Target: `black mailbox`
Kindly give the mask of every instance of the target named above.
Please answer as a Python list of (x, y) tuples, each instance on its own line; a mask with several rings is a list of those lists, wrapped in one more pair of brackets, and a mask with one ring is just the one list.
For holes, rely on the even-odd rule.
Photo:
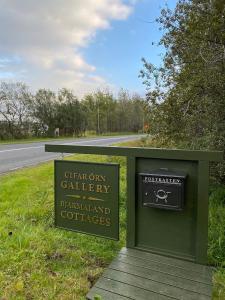
[(171, 171), (167, 169), (159, 169), (153, 171), (149, 173), (139, 173), (139, 182), (141, 185), (142, 202), (143, 206), (148, 207), (153, 207), (163, 209), (174, 210), (179, 211), (184, 208), (184, 196), (185, 180), (187, 175), (181, 172)]

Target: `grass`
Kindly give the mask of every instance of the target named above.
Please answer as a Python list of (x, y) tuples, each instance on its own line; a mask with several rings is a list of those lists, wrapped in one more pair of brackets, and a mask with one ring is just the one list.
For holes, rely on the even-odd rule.
[[(0, 300), (30, 300), (34, 299), (75, 300), (84, 300), (86, 294), (95, 281), (125, 243), (126, 212), (125, 208), (126, 188), (126, 176), (125, 159), (116, 157), (76, 155), (76, 160), (82, 160), (100, 162), (119, 162), (121, 166), (120, 175), (121, 179), (120, 216), (120, 242), (112, 241), (58, 229), (53, 227), (53, 163), (46, 163), (34, 168), (26, 169), (0, 177), (0, 259)], [(215, 264), (217, 268), (213, 279), (214, 283), (213, 299), (225, 299), (225, 190), (225, 186), (211, 186), (210, 191), (209, 238), (209, 264)]]
[(209, 264), (214, 265), (216, 268), (213, 279), (214, 288), (213, 295), (213, 299), (221, 300), (225, 299), (225, 204), (225, 186), (211, 186), (210, 190), (209, 203), (209, 237), (208, 256), (208, 260)]
[[(31, 168), (9, 174), (0, 178), (0, 209), (1, 213), (0, 224), (0, 299), (61, 299), (85, 299), (85, 295), (96, 279), (122, 246), (125, 239), (125, 176), (125, 160), (119, 159), (122, 166), (121, 175), (121, 226), (122, 230), (120, 242), (112, 241), (62, 230), (55, 229), (53, 225), (53, 163), (44, 164), (35, 168)], [(75, 159), (101, 161), (112, 161), (110, 157), (94, 157), (79, 155)]]

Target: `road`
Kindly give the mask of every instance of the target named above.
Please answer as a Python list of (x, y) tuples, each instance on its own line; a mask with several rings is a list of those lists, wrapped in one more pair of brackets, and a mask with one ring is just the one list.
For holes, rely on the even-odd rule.
[(75, 145), (98, 145), (107, 146), (115, 143), (124, 142), (140, 138), (140, 135), (129, 135), (127, 136), (99, 137), (91, 138), (85, 138), (70, 140), (59, 140), (48, 142), (39, 142), (23, 144), (14, 144), (0, 145), (0, 174), (6, 173), (12, 171), (25, 167), (35, 165), (47, 161), (60, 158), (62, 154), (54, 153), (46, 153), (44, 149), (45, 144), (52, 144)]

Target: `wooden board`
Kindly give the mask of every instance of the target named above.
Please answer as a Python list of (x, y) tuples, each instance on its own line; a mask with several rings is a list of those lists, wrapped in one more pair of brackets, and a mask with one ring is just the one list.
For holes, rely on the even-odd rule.
[(195, 300), (210, 300), (212, 292), (212, 268), (205, 266), (185, 261), (153, 254), (133, 249), (123, 248), (119, 254), (105, 271), (101, 277), (87, 295), (87, 299), (94, 300), (96, 296), (100, 296), (102, 300), (124, 300), (128, 299), (139, 300), (162, 300), (166, 299)]

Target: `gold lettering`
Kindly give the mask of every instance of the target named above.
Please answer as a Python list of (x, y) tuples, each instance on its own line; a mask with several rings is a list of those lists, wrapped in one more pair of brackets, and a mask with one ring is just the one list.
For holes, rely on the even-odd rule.
[(104, 208), (102, 207), (98, 207), (98, 209), (103, 215), (104, 211)]
[(105, 218), (104, 217), (100, 217), (99, 221), (99, 225), (105, 225)]
[(95, 181), (101, 181), (99, 178), (101, 177), (99, 175), (95, 175)]
[(97, 225), (104, 226), (111, 226), (111, 220), (110, 218), (100, 217), (96, 215), (92, 216), (88, 214), (84, 214), (76, 212), (68, 211), (61, 211), (60, 214), (63, 219), (74, 220), (76, 221), (87, 222)]
[(79, 214), (81, 217), (81, 221), (84, 222), (85, 221), (84, 218), (85, 215), (83, 214)]
[(78, 220), (78, 216), (79, 214), (78, 213), (74, 213), (75, 218), (73, 219)]
[(67, 171), (65, 171), (64, 174), (64, 178), (69, 179), (86, 180), (90, 179), (88, 180), (99, 182), (105, 182), (106, 180), (106, 176), (99, 174), (89, 173), (91, 174), (83, 173), (79, 173)]
[(78, 203), (74, 203), (74, 208), (78, 210), (80, 209), (80, 204)]
[(100, 175), (101, 181), (105, 182), (106, 181), (106, 177), (102, 175)]
[(110, 208), (105, 208), (104, 214), (105, 213), (106, 214), (110, 214), (111, 212)]
[(106, 226), (111, 226), (111, 219), (110, 218), (106, 218)]
[(66, 171), (64, 174), (65, 179), (66, 178), (69, 178), (69, 172)]
[(87, 191), (87, 184), (86, 183), (82, 183), (82, 191)]
[(76, 182), (75, 185), (75, 189), (79, 191), (80, 190), (79, 183), (80, 182)]
[(102, 188), (104, 186), (100, 185), (96, 185), (96, 192), (99, 193), (103, 193)]
[(103, 185), (104, 191), (105, 189), (104, 193), (109, 193), (109, 190), (111, 186), (109, 185), (105, 186), (107, 185)]
[(94, 184), (89, 184), (89, 190), (90, 192), (94, 192)]
[(89, 180), (93, 181), (94, 179), (95, 181), (95, 177), (93, 173), (89, 174)]
[(73, 213), (71, 212), (67, 212), (67, 214), (66, 214), (68, 219), (71, 219), (69, 220), (73, 219)]
[(65, 204), (65, 208), (69, 208), (67, 207), (71, 208), (71, 203), (67, 201)]
[(67, 189), (67, 181), (61, 181), (60, 185), (63, 189)]
[(61, 217), (63, 218), (67, 218), (65, 216), (66, 212), (67, 211), (61, 211)]
[(72, 182), (68, 182), (67, 187), (67, 189), (74, 189), (73, 184)]

